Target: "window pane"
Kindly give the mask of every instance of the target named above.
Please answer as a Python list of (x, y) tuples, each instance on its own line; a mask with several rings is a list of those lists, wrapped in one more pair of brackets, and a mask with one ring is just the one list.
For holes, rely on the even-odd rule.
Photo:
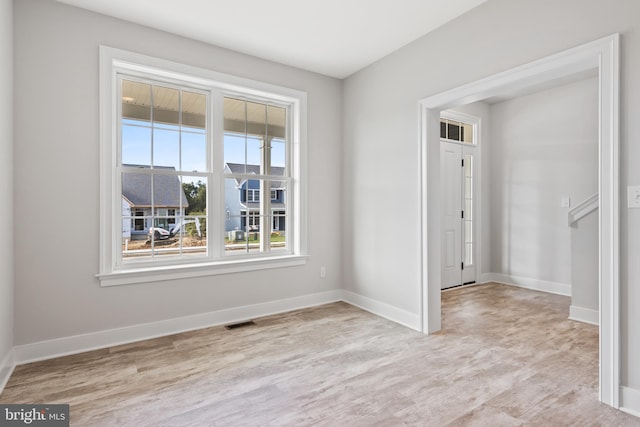
[(207, 179), (203, 177), (182, 176), (182, 189), (186, 202), (184, 206), (184, 219), (180, 222), (176, 228), (182, 234), (183, 250), (183, 254), (198, 255), (206, 255), (207, 245)]
[(271, 224), (270, 247), (271, 251), (280, 251), (288, 249), (287, 218), (286, 193), (286, 181), (271, 181), (269, 184), (272, 192), (276, 193), (276, 199), (272, 200), (270, 205), (271, 209)]
[(205, 95), (183, 90), (182, 95), (182, 125), (196, 129), (204, 130), (206, 126), (206, 97)]
[(186, 199), (184, 205), (185, 215), (190, 216), (197, 216), (206, 215), (207, 211), (207, 179), (203, 177), (184, 176), (182, 179), (182, 192), (184, 198)]
[(464, 142), (469, 143), (474, 143), (473, 138), (473, 126), (471, 125), (465, 124), (461, 124), (462, 126), (462, 136), (461, 140)]
[(266, 110), (268, 123), (267, 136), (270, 138), (278, 138), (282, 139), (286, 138), (286, 110), (285, 108), (269, 105)]
[(146, 83), (142, 83), (126, 80), (122, 80), (122, 96), (121, 100), (122, 114), (122, 119), (131, 119), (137, 121), (143, 121), (148, 123), (151, 119), (151, 85)]
[[(233, 173), (251, 173), (267, 175), (274, 173), (271, 169), (272, 165), (277, 167), (275, 173), (282, 175), (286, 164), (286, 109), (266, 104), (229, 98), (224, 99), (224, 121), (225, 125), (224, 154), (225, 164), (245, 165), (245, 168), (231, 167)], [(270, 155), (264, 152), (265, 148), (271, 146)]]
[(245, 125), (246, 121), (246, 105), (245, 101), (232, 98), (224, 98), (223, 111), (224, 109), (224, 131), (229, 133), (242, 134), (246, 134), (246, 129)]
[(284, 140), (278, 139), (273, 139), (271, 142), (271, 175), (284, 176), (285, 172), (286, 160), (286, 145)]
[(183, 251), (185, 254), (196, 255), (205, 255), (207, 251), (207, 218), (203, 215), (196, 216), (187, 216), (185, 218), (182, 230), (183, 236)]
[(122, 164), (151, 166), (151, 128), (144, 126), (139, 126), (144, 122), (128, 121), (122, 124), (122, 130), (121, 139), (122, 143), (121, 148)]
[(121, 200), (122, 212), (122, 241), (123, 259), (125, 259), (150, 255), (150, 249), (146, 244), (148, 237), (148, 233), (152, 223), (151, 198), (151, 186), (152, 178), (150, 174), (134, 172), (126, 172), (121, 174), (122, 186), (122, 196)]
[(441, 121), (440, 124), (440, 137), (444, 139), (448, 138), (447, 137), (447, 126), (446, 121)]
[(158, 129), (154, 129), (153, 134), (153, 162), (154, 166), (170, 167), (175, 170), (179, 170), (180, 152), (180, 133), (176, 130)]
[(233, 134), (224, 134), (224, 158), (225, 164), (231, 168), (231, 170), (227, 172), (236, 173), (245, 173), (246, 149), (245, 140), (244, 136), (240, 136)]
[[(226, 178), (224, 181), (225, 217), (225, 235), (230, 236), (229, 232), (242, 229), (241, 224), (241, 212), (243, 205), (241, 201), (241, 180), (237, 180), (233, 178)], [(232, 242), (236, 240), (235, 235), (229, 238)]]
[(448, 123), (447, 128), (448, 126), (448, 139), (458, 141), (460, 141), (460, 128), (458, 124)]
[(155, 127), (166, 127), (162, 125), (167, 125), (171, 126), (180, 125), (180, 92), (176, 89), (159, 86), (153, 86), (152, 94), (153, 96), (153, 119)]
[[(287, 218), (285, 181), (251, 180), (244, 180), (240, 178), (225, 178), (225, 231), (224, 235), (225, 253), (229, 255), (255, 253), (266, 251), (287, 249)], [(263, 193), (268, 195), (268, 204), (259, 201), (263, 197)]]
[(207, 138), (206, 134), (200, 133), (183, 132), (181, 147), (182, 153), (181, 157), (182, 165), (181, 170), (186, 171), (198, 171), (202, 172), (208, 170), (207, 165)]
[(246, 158), (247, 169), (246, 173), (254, 173), (258, 174), (261, 173), (260, 164), (261, 166), (261, 147), (262, 143), (261, 139), (253, 137), (246, 137), (246, 144), (247, 160)]
[(253, 102), (246, 102), (246, 117), (247, 125), (246, 123), (247, 133), (249, 134), (264, 137), (267, 133), (267, 106), (264, 104)]
[(465, 246), (465, 257), (464, 261), (465, 265), (471, 266), (474, 262), (473, 255), (473, 243), (466, 243)]
[(225, 134), (224, 139), (225, 163), (231, 169), (229, 173), (250, 174), (260, 174), (261, 140), (251, 137), (240, 136), (231, 134)]
[(182, 188), (179, 176), (172, 174), (153, 174), (153, 198), (154, 214), (158, 215), (158, 208), (167, 208), (176, 209), (178, 217), (183, 214), (183, 210), (188, 204), (186, 197)]

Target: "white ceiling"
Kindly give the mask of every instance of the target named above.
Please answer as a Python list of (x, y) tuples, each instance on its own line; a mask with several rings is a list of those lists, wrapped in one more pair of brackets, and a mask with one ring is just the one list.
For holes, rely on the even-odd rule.
[(68, 4), (209, 43), (251, 55), (338, 78), (346, 77), (488, 0), (269, 0), (57, 0)]

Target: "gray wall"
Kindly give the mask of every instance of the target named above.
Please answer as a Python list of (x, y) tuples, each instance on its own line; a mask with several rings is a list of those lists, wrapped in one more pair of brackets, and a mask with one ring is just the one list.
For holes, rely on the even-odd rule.
[(571, 230), (567, 223), (568, 208), (561, 207), (562, 197), (570, 197), (572, 205), (576, 205), (598, 191), (598, 89), (596, 77), (586, 80), (491, 105), (491, 149), (490, 188), (491, 224), (490, 233), (493, 237), (491, 249), (491, 272), (564, 284), (571, 284)]
[(1, 365), (12, 350), (13, 344), (13, 243), (13, 104), (13, 29), (12, 20), (13, 14), (12, 0), (0, 0), (0, 59), (0, 95), (0, 159), (0, 213), (0, 223), (3, 231), (0, 240), (0, 386), (7, 373), (8, 367)]
[[(598, 0), (492, 0), (346, 79), (344, 83), (344, 233), (343, 237), (344, 267), (344, 287), (367, 297), (415, 313), (420, 311), (419, 123), (418, 100), (543, 57), (617, 32), (622, 33), (621, 93), (621, 187), (640, 183), (640, 168), (634, 167), (630, 160), (640, 158), (640, 121), (634, 118), (640, 114), (640, 6), (638, 0), (613, 0), (605, 2)], [(640, 390), (640, 365), (634, 362), (640, 353), (640, 337), (636, 325), (640, 324), (640, 311), (631, 308), (640, 306), (640, 263), (634, 261), (640, 257), (640, 240), (626, 237), (640, 235), (640, 210), (629, 211), (623, 208), (621, 212), (621, 308), (622, 384)], [(396, 231), (388, 227), (399, 219), (403, 220), (403, 238), (398, 240)], [(622, 191), (621, 204), (626, 207), (626, 192)], [(384, 204), (379, 201), (379, 194), (385, 195)]]
[[(336, 196), (341, 190), (341, 81), (251, 57), (61, 4), (51, 0), (21, 0), (15, 2), (15, 92), (21, 95), (15, 99), (15, 207), (17, 214), (15, 220), (15, 345), (19, 345), (271, 301), (339, 289), (341, 273), (340, 227), (342, 206)], [(308, 95), (308, 167), (309, 257), (306, 266), (142, 284), (101, 288), (95, 276), (99, 263), (99, 151), (98, 48), (101, 44), (305, 91)], [(319, 278), (320, 265), (327, 267), (327, 278)], [(327, 174), (327, 165), (336, 165), (332, 173)]]

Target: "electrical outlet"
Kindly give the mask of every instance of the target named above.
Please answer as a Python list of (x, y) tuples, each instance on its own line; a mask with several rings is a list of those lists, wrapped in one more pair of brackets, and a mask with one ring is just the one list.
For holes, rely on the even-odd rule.
[(569, 208), (571, 204), (570, 197), (563, 197), (561, 200), (561, 207), (564, 208)]
[(323, 265), (320, 269), (320, 276), (321, 278), (325, 278), (326, 276), (326, 267), (324, 266)]

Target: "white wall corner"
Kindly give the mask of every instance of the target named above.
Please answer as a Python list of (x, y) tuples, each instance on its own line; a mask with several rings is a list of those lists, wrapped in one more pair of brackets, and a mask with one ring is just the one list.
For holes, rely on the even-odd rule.
[(15, 367), (14, 351), (12, 348), (7, 355), (0, 361), (0, 394), (2, 393), (12, 374)]
[(410, 312), (377, 300), (372, 299), (347, 290), (342, 290), (342, 300), (345, 302), (381, 317), (415, 330), (421, 331), (422, 325), (421, 317), (419, 314)]
[(114, 329), (15, 346), (13, 363), (22, 364), (114, 346), (204, 328), (223, 325), (324, 304), (341, 301), (341, 290), (333, 290), (324, 292), (272, 301), (258, 304), (243, 306), (183, 317)]
[(640, 417), (640, 390), (623, 386), (620, 386), (620, 410), (633, 416)]
[(571, 305), (569, 309), (569, 319), (598, 326), (599, 324), (599, 312), (596, 310)]
[(491, 273), (486, 276), (490, 281), (515, 286), (527, 289), (546, 292), (566, 296), (571, 296), (571, 285), (563, 283), (553, 282), (538, 279), (497, 273)]

